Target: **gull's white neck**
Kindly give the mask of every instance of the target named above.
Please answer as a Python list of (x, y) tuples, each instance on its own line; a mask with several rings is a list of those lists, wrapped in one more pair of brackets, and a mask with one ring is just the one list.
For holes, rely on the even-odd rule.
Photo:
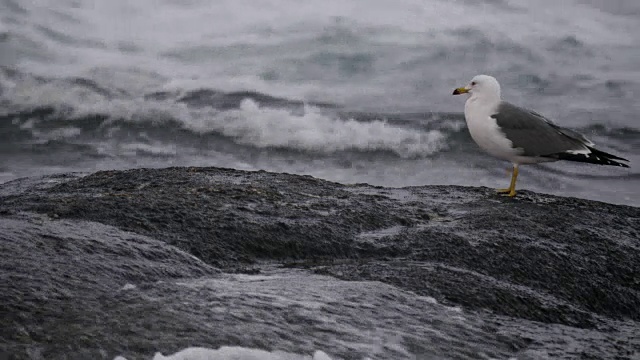
[(479, 93), (477, 92), (472, 93), (470, 97), (467, 99), (467, 103), (471, 102), (475, 102), (484, 104), (488, 104), (497, 105), (501, 100), (501, 95), (499, 90), (497, 91), (487, 91)]
[(500, 92), (498, 91), (496, 92), (472, 93), (465, 103), (465, 117), (468, 123), (469, 122), (471, 114), (480, 115), (484, 118), (484, 117), (492, 115), (495, 110), (501, 101), (500, 96)]

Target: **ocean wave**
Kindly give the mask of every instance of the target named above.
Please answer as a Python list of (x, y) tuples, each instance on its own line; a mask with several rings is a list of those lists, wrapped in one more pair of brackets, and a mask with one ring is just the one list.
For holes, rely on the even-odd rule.
[[(422, 157), (431, 155), (446, 148), (446, 132), (439, 130), (419, 130), (379, 119), (368, 121), (357, 120), (353, 118), (342, 119), (338, 114), (327, 114), (312, 106), (305, 106), (301, 109), (291, 109), (262, 107), (252, 100), (246, 98), (237, 109), (222, 110), (208, 109), (184, 109), (177, 111), (166, 104), (159, 108), (113, 109), (112, 113), (101, 114), (78, 112), (65, 108), (59, 112), (51, 108), (43, 108), (18, 113), (4, 114), (0, 119), (6, 141), (36, 142), (41, 143), (51, 140), (71, 141), (78, 140), (96, 141), (117, 139), (137, 142), (154, 140), (192, 142), (204, 136), (216, 141), (216, 137), (223, 137), (245, 147), (286, 149), (292, 151), (329, 154), (344, 151), (387, 151), (404, 158)], [(181, 141), (176, 132), (180, 133)]]
[(93, 80), (75, 77), (56, 79), (37, 77), (4, 69), (0, 82), (8, 91), (0, 98), (5, 106), (0, 111), (0, 121), (4, 130), (4, 138), (9, 141), (18, 139), (41, 143), (51, 140), (67, 141), (71, 140), (98, 141), (117, 138), (138, 143), (156, 140), (168, 141), (175, 140), (177, 130), (184, 137), (220, 136), (246, 147), (287, 149), (293, 151), (329, 154), (344, 151), (386, 151), (403, 158), (425, 157), (446, 149), (447, 133), (454, 130), (447, 121), (440, 122), (442, 126), (431, 126), (439, 120), (432, 114), (423, 114), (422, 118), (408, 120), (400, 116), (386, 116), (382, 114), (349, 113), (332, 104), (303, 102), (249, 91), (227, 93), (210, 89), (170, 92), (155, 92), (135, 96), (98, 85)]
[(314, 152), (331, 153), (348, 150), (369, 151), (390, 151), (401, 157), (413, 157), (430, 155), (446, 147), (445, 135), (437, 130), (426, 131), (422, 132), (395, 126), (383, 120), (376, 120), (368, 122), (360, 122), (353, 119), (344, 120), (326, 115), (311, 106), (305, 106), (303, 112), (298, 114), (289, 110), (259, 107), (253, 100), (243, 100), (238, 109), (219, 113), (212, 117), (199, 117), (184, 124), (187, 128), (199, 133), (216, 132), (235, 139), (241, 144), (264, 148), (272, 147), (293, 149)]

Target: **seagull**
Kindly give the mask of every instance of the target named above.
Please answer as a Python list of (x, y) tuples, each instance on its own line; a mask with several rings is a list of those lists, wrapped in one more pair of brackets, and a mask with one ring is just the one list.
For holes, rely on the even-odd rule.
[(565, 160), (628, 168), (628, 160), (594, 148), (594, 144), (582, 135), (572, 130), (561, 127), (538, 113), (517, 106), (501, 100), (500, 85), (494, 77), (487, 75), (476, 75), (467, 86), (454, 89), (453, 95), (469, 94), (464, 111), (466, 123), (471, 136), (478, 146), (494, 157), (509, 161), (513, 164), (510, 185), (505, 189), (498, 189), (498, 193), (514, 197), (519, 165)]

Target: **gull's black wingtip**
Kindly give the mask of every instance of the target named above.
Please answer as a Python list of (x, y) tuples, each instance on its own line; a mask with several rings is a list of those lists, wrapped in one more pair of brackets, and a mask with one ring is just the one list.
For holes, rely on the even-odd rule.
[(588, 153), (565, 152), (548, 155), (548, 157), (560, 160), (564, 160), (588, 163), (602, 165), (615, 166), (627, 168), (631, 166), (620, 161), (629, 162), (629, 160), (591, 147), (587, 147), (590, 152)]

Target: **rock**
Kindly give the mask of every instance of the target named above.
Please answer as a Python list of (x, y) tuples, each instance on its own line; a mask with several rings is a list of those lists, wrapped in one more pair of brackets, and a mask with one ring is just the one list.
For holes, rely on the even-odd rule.
[[(216, 277), (220, 270), (235, 276), (268, 276), (273, 266), (351, 281), (377, 281), (418, 296), (432, 296), (437, 303), (464, 309), (466, 316), (487, 324), (490, 337), (474, 321), (478, 333), (468, 345), (474, 350), (482, 343), (493, 343), (496, 355), (547, 353), (557, 355), (569, 350), (556, 349), (552, 336), (567, 336), (596, 358), (610, 353), (628, 357), (640, 340), (632, 335), (640, 322), (640, 208), (521, 191), (515, 199), (498, 196), (491, 189), (448, 186), (385, 188), (362, 184), (344, 185), (304, 176), (214, 168), (171, 168), (100, 172), (84, 176), (76, 175), (22, 179), (0, 185), (0, 219), (3, 229), (3, 254), (16, 260), (3, 263), (4, 291), (0, 292), (0, 302), (12, 304), (11, 326), (32, 329), (20, 339), (42, 345), (41, 334), (33, 330), (33, 322), (43, 320), (42, 333), (50, 331), (56, 321), (74, 319), (72, 308), (83, 305), (85, 314), (103, 306), (102, 301), (113, 304), (141, 302), (138, 291), (161, 296), (155, 281), (169, 282), (161, 286), (166, 291), (177, 291), (172, 283), (181, 278)], [(210, 346), (242, 344), (270, 349), (277, 338), (264, 345), (248, 339), (233, 342), (221, 335)], [(191, 343), (166, 341), (173, 348), (145, 348), (135, 354), (171, 353)], [(311, 354), (315, 349), (294, 340), (286, 351)], [(174, 316), (155, 315), (157, 321), (183, 321), (173, 304)], [(46, 310), (36, 319), (36, 305), (17, 308), (31, 298)], [(99, 298), (120, 288), (122, 298)], [(15, 348), (22, 340), (2, 335)], [(503, 339), (494, 337), (499, 329), (510, 329)], [(81, 296), (81, 302), (74, 300), (79, 293), (95, 293), (97, 297)], [(99, 323), (96, 327), (113, 331), (113, 324)], [(198, 319), (191, 331), (205, 332)], [(169, 304), (180, 303), (180, 294), (170, 299)], [(81, 320), (77, 332), (90, 324)], [(348, 350), (338, 350), (339, 355), (349, 357)], [(81, 341), (91, 344), (98, 335)], [(63, 345), (71, 335), (57, 339)], [(48, 309), (54, 302), (60, 311)], [(395, 358), (385, 352), (381, 358)], [(109, 343), (102, 338), (94, 343)], [(127, 307), (128, 316), (136, 317)]]

